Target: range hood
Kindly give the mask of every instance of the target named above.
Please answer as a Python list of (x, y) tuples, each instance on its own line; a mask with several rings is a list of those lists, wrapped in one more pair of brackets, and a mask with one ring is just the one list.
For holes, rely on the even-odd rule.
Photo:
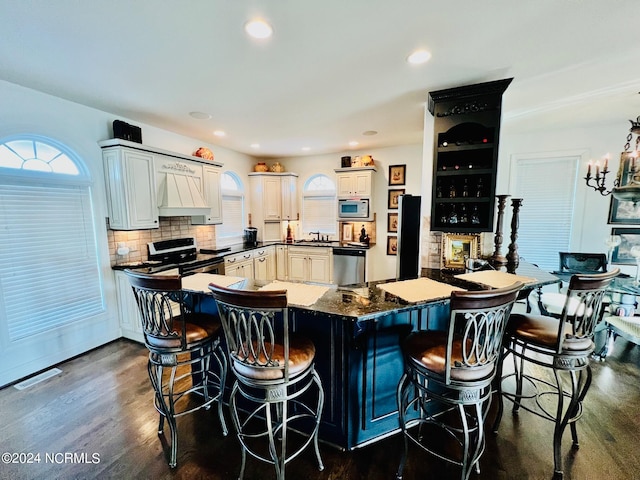
[(174, 173), (164, 173), (159, 175), (158, 198), (158, 204), (159, 216), (178, 216), (209, 215), (211, 210), (204, 199), (197, 183), (198, 178), (193, 176)]

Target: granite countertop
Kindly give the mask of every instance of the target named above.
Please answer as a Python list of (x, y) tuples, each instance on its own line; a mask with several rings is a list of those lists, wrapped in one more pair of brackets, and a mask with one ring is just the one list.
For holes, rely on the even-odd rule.
[[(420, 309), (427, 305), (446, 304), (449, 298), (442, 298), (411, 303), (404, 300), (383, 290), (378, 286), (397, 281), (393, 279), (386, 279), (353, 286), (339, 287), (335, 285), (322, 285), (329, 288), (320, 298), (310, 305), (290, 305), (294, 309), (311, 311), (327, 315), (338, 316), (347, 320), (358, 321), (371, 320), (389, 313)], [(423, 269), (421, 277), (455, 286), (468, 290), (480, 290), (484, 288), (480, 285), (454, 277), (463, 271), (448, 271), (436, 269)], [(521, 264), (515, 274), (535, 278), (536, 282), (525, 286), (524, 293), (545, 284), (558, 283), (558, 278), (530, 264)], [(229, 288), (256, 290), (271, 282), (260, 281), (251, 279), (241, 279)], [(207, 274), (197, 274), (202, 276), (199, 285), (196, 290), (208, 293), (208, 279)]]
[[(205, 260), (209, 260), (219, 258), (222, 262), (224, 257), (271, 246), (278, 245), (313, 247), (337, 247), (359, 249), (368, 249), (368, 246), (351, 245), (343, 242), (335, 241), (319, 242), (313, 241), (299, 240), (292, 243), (288, 243), (280, 241), (268, 242), (258, 242), (255, 246), (250, 246), (240, 243), (217, 249), (199, 249), (198, 261)], [(177, 264), (167, 264), (163, 265), (159, 262), (155, 261), (140, 261), (138, 262), (123, 262), (112, 265), (112, 270), (137, 269), (142, 269), (146, 273), (158, 273), (179, 267)]]

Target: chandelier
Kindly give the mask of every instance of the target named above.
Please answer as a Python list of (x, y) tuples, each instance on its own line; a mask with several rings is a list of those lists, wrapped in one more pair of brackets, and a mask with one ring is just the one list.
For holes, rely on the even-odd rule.
[[(587, 168), (587, 173), (585, 177), (586, 184), (604, 196), (611, 194), (619, 201), (628, 201), (633, 202), (634, 206), (640, 201), (640, 165), (636, 164), (638, 159), (640, 147), (640, 116), (638, 116), (636, 121), (630, 120), (631, 126), (627, 136), (624, 151), (621, 155), (620, 163), (612, 189), (607, 189), (606, 184), (606, 177), (610, 170), (608, 170), (608, 163), (609, 159), (608, 155), (604, 157), (604, 162), (601, 170), (599, 161), (595, 165), (595, 176), (591, 175), (593, 165), (590, 161)], [(636, 135), (634, 148), (632, 152), (631, 148), (634, 133)]]

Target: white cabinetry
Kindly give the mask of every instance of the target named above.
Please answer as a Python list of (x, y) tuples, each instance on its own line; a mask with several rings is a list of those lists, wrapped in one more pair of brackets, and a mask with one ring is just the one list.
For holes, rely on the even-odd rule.
[(297, 173), (250, 173), (251, 196), (250, 209), (252, 217), (252, 225), (258, 229), (258, 241), (282, 241), (282, 221), (291, 220), (297, 220), (298, 216), (297, 193)]
[(288, 261), (288, 280), (295, 281), (321, 283), (331, 283), (332, 277), (332, 267), (333, 261), (331, 248), (315, 247), (297, 247), (289, 246), (287, 255)]
[(275, 249), (272, 245), (264, 248), (260, 248), (253, 250), (254, 268), (254, 278), (257, 280), (268, 281), (272, 281), (276, 279), (276, 258)]
[(115, 146), (103, 149), (103, 160), (105, 172), (109, 221), (110, 228), (116, 230), (132, 230), (158, 228), (159, 223), (156, 193), (154, 158), (153, 154), (120, 146)]
[(254, 278), (254, 269), (253, 254), (250, 250), (240, 254), (227, 256), (224, 260), (225, 266), (225, 275), (242, 277), (247, 278)]
[(373, 174), (377, 169), (374, 167), (351, 167), (353, 168), (336, 169), (337, 189), (337, 194), (339, 198), (343, 198), (364, 197), (368, 198), (372, 197), (373, 191)]
[(114, 271), (116, 283), (116, 291), (118, 302), (118, 309), (120, 321), (120, 325), (122, 336), (129, 339), (144, 343), (144, 337), (142, 331), (141, 321), (137, 304), (127, 275), (121, 271)]
[[(98, 142), (102, 149), (105, 174), (110, 228), (116, 230), (133, 230), (159, 228), (159, 216), (198, 216), (193, 223), (213, 224), (222, 223), (220, 185), (220, 168), (223, 164), (204, 160), (198, 157), (171, 152), (119, 139), (113, 139)], [(179, 198), (177, 205), (172, 201)]]
[(285, 245), (276, 245), (275, 249), (276, 253), (276, 280), (287, 280), (288, 278), (287, 270), (288, 262), (287, 257), (288, 251), (288, 247)]
[(282, 203), (281, 220), (297, 220), (299, 213), (297, 197), (297, 176), (292, 174), (281, 176), (281, 193)]
[(192, 224), (202, 225), (219, 224), (223, 223), (222, 204), (220, 178), (220, 168), (208, 165), (203, 165), (203, 188), (204, 198), (211, 210), (209, 215), (192, 216)]

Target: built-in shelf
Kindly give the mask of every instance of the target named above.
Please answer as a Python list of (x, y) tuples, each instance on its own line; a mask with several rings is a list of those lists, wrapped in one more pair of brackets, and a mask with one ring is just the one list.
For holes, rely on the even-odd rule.
[(436, 141), (434, 147), (431, 229), (436, 231), (469, 233), (493, 231), (498, 146), (502, 95), (512, 79), (507, 79), (433, 92), (429, 94), (429, 110), (434, 116), (434, 134)]

